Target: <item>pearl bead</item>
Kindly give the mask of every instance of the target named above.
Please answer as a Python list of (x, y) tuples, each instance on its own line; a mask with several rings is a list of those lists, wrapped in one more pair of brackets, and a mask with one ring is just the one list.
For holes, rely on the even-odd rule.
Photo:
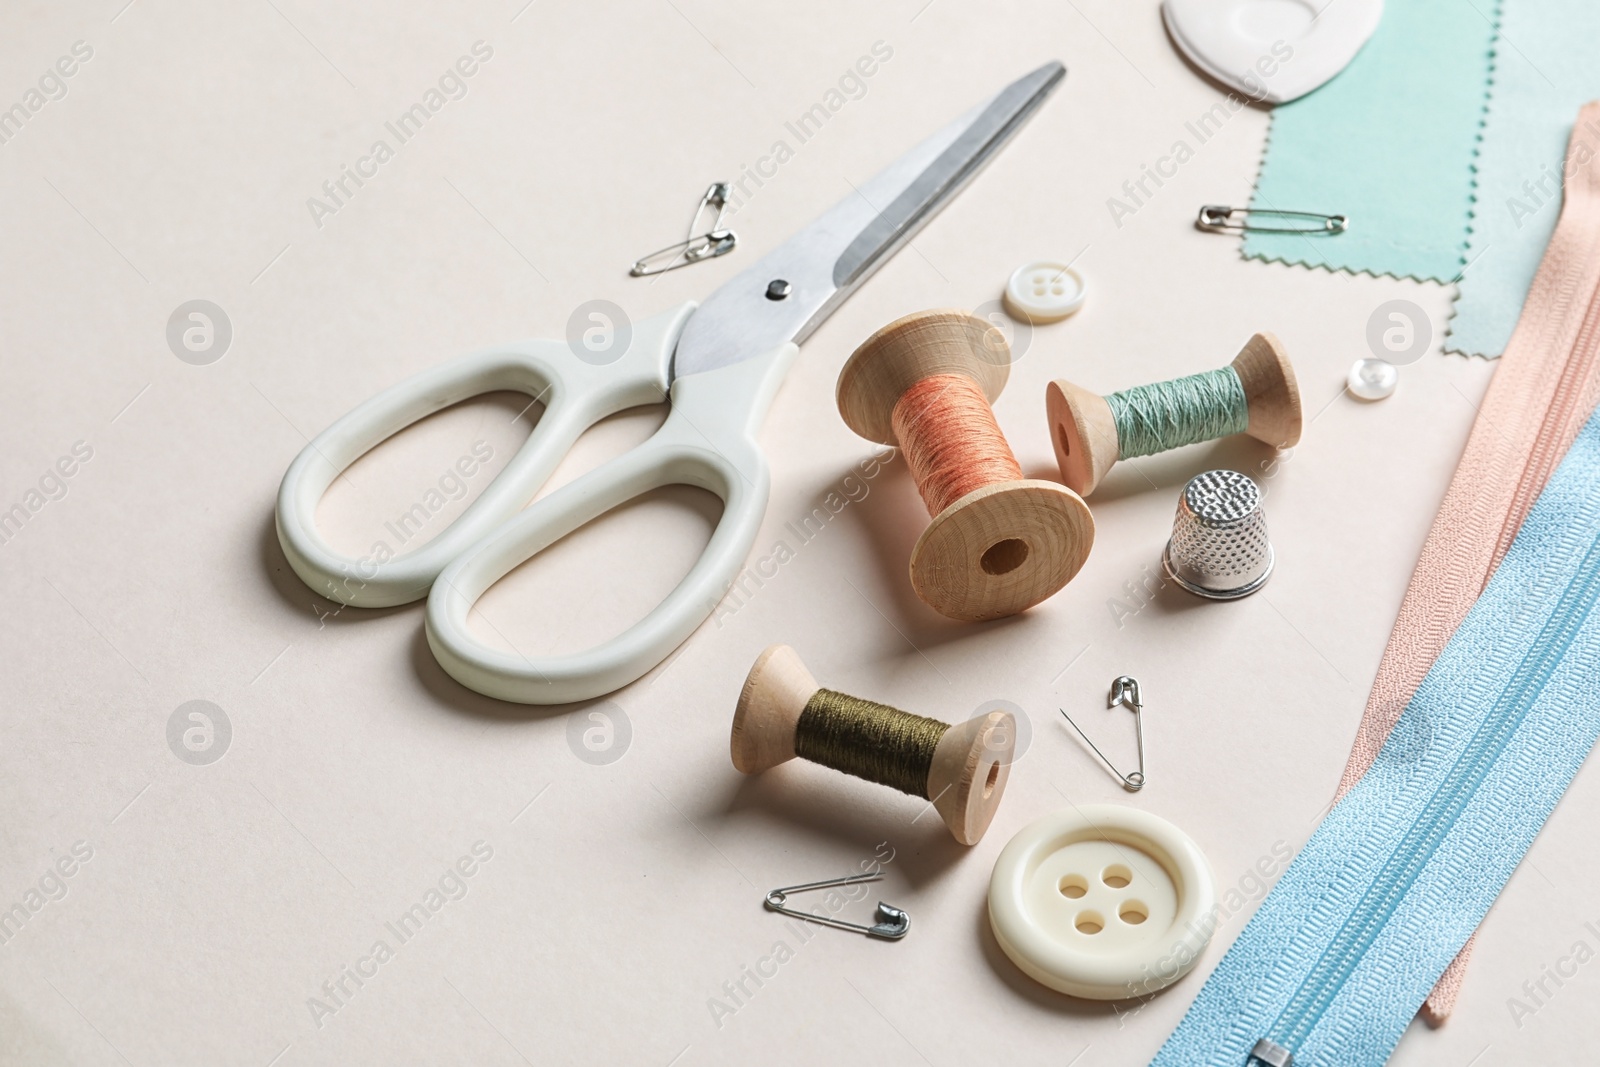
[(1348, 373), (1347, 386), (1352, 395), (1364, 400), (1378, 400), (1389, 397), (1396, 389), (1399, 377), (1398, 368), (1387, 360), (1376, 358), (1364, 358), (1355, 362)]

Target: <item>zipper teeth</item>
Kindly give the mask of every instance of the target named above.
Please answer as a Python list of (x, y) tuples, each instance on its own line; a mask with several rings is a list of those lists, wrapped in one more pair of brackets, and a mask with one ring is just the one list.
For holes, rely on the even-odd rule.
[(1367, 892), (1307, 975), (1270, 1031), (1276, 1042), (1292, 1050), (1305, 1039), (1434, 853), (1541, 693), (1600, 594), (1600, 542), (1593, 542), (1534, 644), (1446, 777), (1444, 787), (1434, 794), (1379, 873), (1371, 881)]
[(1592, 292), (1580, 328), (1564, 366), (1545, 417), (1540, 426), (1499, 536), (1485, 585), (1508, 550), (1526, 516), (1565, 450), (1560, 446), (1580, 428), (1573, 425), (1575, 413), (1589, 406), (1583, 402), (1592, 394), (1592, 380), (1600, 348), (1600, 301)]

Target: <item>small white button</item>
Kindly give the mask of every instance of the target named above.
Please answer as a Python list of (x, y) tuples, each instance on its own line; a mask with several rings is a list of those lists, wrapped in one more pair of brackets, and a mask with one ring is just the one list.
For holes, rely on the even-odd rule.
[(1114, 805), (1088, 805), (1048, 815), (1024, 828), (1004, 848), (992, 873), (988, 901), (990, 922), (1000, 947), (1021, 970), (1048, 987), (1079, 997), (1098, 1000), (1135, 999), (1168, 986), (1192, 968), (1215, 930), (1215, 892), (1209, 865), (1193, 841), (1167, 821), (1133, 808)]
[(1398, 384), (1399, 372), (1397, 367), (1386, 360), (1378, 358), (1363, 358), (1353, 363), (1347, 378), (1347, 387), (1352, 394), (1363, 400), (1379, 400), (1392, 395)]
[(1048, 323), (1062, 319), (1079, 309), (1085, 298), (1085, 286), (1082, 277), (1071, 267), (1055, 261), (1036, 261), (1025, 265), (1014, 272), (1006, 285), (1004, 299), (1006, 310), (1015, 317), (1033, 323)]

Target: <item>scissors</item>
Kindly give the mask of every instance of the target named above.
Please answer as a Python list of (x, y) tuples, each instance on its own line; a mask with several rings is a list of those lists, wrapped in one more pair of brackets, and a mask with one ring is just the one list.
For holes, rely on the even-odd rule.
[[(692, 301), (636, 325), (621, 355), (606, 364), (580, 358), (577, 346), (556, 340), (525, 340), (484, 349), (390, 387), (347, 413), (311, 441), (289, 466), (278, 493), (275, 528), (290, 565), (309, 588), (336, 601), (358, 607), (393, 606), (427, 598), (425, 629), (430, 648), (444, 670), (467, 687), (497, 699), (534, 704), (565, 703), (603, 695), (638, 679), (677, 647), (714, 611), (749, 554), (765, 512), (771, 477), (755, 436), (800, 343), (971, 180), (1065, 77), (1065, 66), (1055, 61), (1031, 72), (926, 140), (696, 306)], [(468, 631), (468, 613), (479, 597), (508, 572), (574, 530), (645, 492), (674, 483), (700, 487), (721, 497), (724, 512), (700, 558), (674, 590), (640, 621), (605, 644), (575, 654), (531, 658), (488, 647)], [(411, 553), (383, 561), (351, 558), (333, 550), (315, 527), (315, 507), (330, 484), (361, 455), (422, 418), (475, 395), (517, 390), (545, 404), (535, 429), (511, 461), (447, 530)], [(584, 430), (609, 415), (670, 397), (670, 415), (652, 438), (529, 506), (542, 485)]]

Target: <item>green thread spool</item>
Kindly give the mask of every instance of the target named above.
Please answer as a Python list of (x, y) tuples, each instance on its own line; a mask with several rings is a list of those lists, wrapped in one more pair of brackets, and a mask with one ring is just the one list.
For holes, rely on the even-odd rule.
[(930, 801), (957, 841), (975, 845), (991, 822), (1007, 781), (1016, 738), (1015, 720), (1009, 712), (997, 711), (953, 725), (840, 692), (820, 688), (792, 647), (776, 644), (763, 652), (747, 676), (734, 716), (730, 746), (733, 763), (741, 773), (755, 774), (797, 757)]
[(1051, 435), (1064, 483), (1082, 496), (1088, 496), (1118, 459), (1144, 456), (1243, 432), (1278, 449), (1296, 445), (1302, 430), (1301, 405), (1294, 371), (1278, 339), (1267, 333), (1253, 335), (1229, 366), (1169, 381), (1139, 386), (1102, 396), (1062, 379), (1049, 383), (1046, 399)]
[(1116, 427), (1121, 459), (1145, 456), (1246, 431), (1248, 424), (1248, 411), (1244, 388), (1232, 366), (1169, 381), (1140, 386), (1106, 395)]

